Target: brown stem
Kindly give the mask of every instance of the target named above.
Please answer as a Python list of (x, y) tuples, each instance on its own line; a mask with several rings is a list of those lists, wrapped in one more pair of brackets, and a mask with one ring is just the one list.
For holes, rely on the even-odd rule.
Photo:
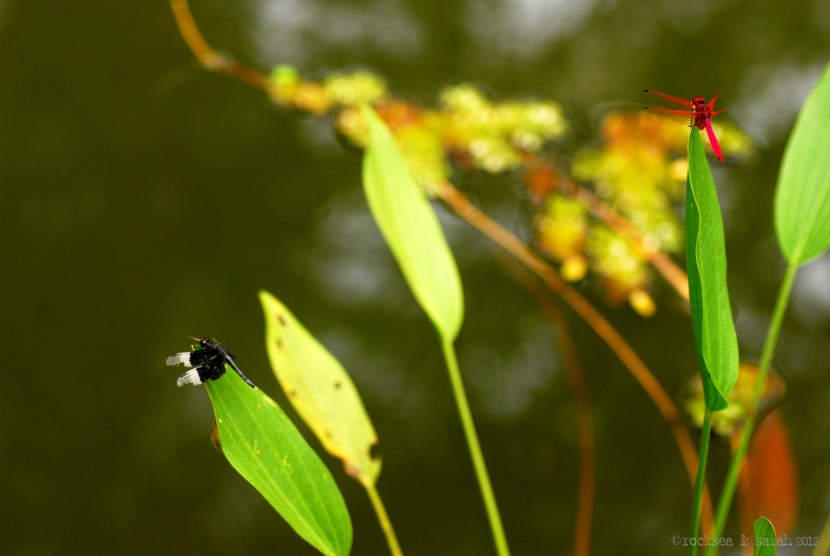
[[(752, 539), (754, 535), (754, 525), (753, 502), (751, 491), (748, 460), (744, 460), (742, 463), (738, 481), (738, 487), (740, 526), (740, 532)], [(731, 441), (733, 456), (740, 443), (740, 429), (732, 435)], [(741, 556), (751, 556), (754, 554), (752, 546), (742, 547)]]
[[(538, 201), (555, 189), (582, 202), (594, 216), (620, 235), (626, 238), (665, 278), (688, 304), (689, 296), (688, 279), (686, 273), (675, 264), (669, 256), (655, 247), (647, 245), (641, 232), (624, 217), (585, 187), (558, 172), (550, 162), (534, 154), (524, 153), (523, 163), (530, 171), (527, 177), (529, 187)], [(534, 178), (530, 176), (542, 176)]]
[(228, 57), (218, 53), (209, 46), (199, 31), (192, 16), (187, 0), (170, 0), (171, 7), (180, 32), (187, 45), (200, 62), (209, 70), (227, 74), (257, 88), (267, 91), (270, 80), (267, 75), (252, 68), (240, 64)]
[[(674, 288), (682, 298), (688, 302), (688, 280), (686, 274), (662, 251), (647, 247), (643, 240), (641, 233), (624, 218), (588, 190), (576, 184), (572, 184), (574, 196), (583, 201), (594, 216), (601, 220), (618, 233), (626, 237), (645, 254), (652, 264)], [(187, 0), (169, 0), (181, 34), (189, 48), (197, 58), (207, 69), (229, 75), (262, 90), (268, 91), (270, 82), (268, 75), (246, 66), (218, 53), (210, 47), (201, 34), (196, 25), (189, 7)]]
[[(670, 428), (680, 451), (692, 485), (695, 481), (699, 462), (694, 444), (680, 418), (678, 410), (668, 395), (640, 358), (606, 319), (580, 294), (560, 277), (554, 268), (520, 240), (470, 203), (464, 195), (445, 181), (438, 189), (439, 196), (460, 216), (510, 253), (536, 274), (576, 312), (581, 316), (610, 347), (653, 401)], [(706, 487), (703, 498), (702, 523), (704, 531), (710, 531), (712, 524), (711, 498)]]
[[(576, 403), (576, 407), (581, 465), (575, 536), (574, 556), (590, 556), (590, 534), (595, 491), (596, 457), (593, 419), (588, 392), (578, 355), (566, 321), (558, 305), (550, 295), (529, 272), (512, 260), (502, 260), (503, 264), (508, 268), (516, 281), (524, 287), (534, 298), (551, 323), (555, 333), (573, 395)], [(506, 259), (507, 255), (497, 258)]]
[(601, 220), (612, 229), (629, 240), (644, 253), (652, 264), (674, 288), (683, 299), (688, 303), (689, 299), (689, 293), (688, 278), (685, 272), (674, 263), (669, 256), (658, 249), (651, 248), (646, 245), (640, 232), (626, 219), (584, 187), (574, 184), (574, 196), (582, 201), (588, 208), (594, 216)]

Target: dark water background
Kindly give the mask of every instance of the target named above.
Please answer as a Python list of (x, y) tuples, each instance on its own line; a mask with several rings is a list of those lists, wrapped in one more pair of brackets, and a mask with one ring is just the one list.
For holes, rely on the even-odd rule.
[[(3, 0), (0, 4), (0, 308), (3, 367), (0, 395), (0, 553), (15, 555), (199, 555), (314, 554), (209, 443), (211, 411), (204, 389), (175, 387), (177, 371), (163, 366), (167, 354), (188, 348), (185, 335), (214, 336), (234, 351), (244, 372), (294, 416), (267, 367), (257, 289), (273, 291), (341, 359), (354, 377), (378, 432), (384, 464), (379, 486), (406, 555), (491, 555), (490, 536), (434, 333), (407, 291), (369, 216), (360, 189), (360, 159), (337, 144), (327, 121), (297, 117), (273, 107), (257, 89), (199, 69), (177, 32), (166, 1), (59, 1)], [(263, 70), (287, 61), (314, 78), (332, 69), (370, 67), (387, 78), (394, 93), (430, 104), (443, 86), (470, 80), (497, 98), (536, 96), (560, 100), (573, 126), (563, 154), (594, 140), (599, 117), (610, 106), (639, 106), (643, 87), (685, 96), (722, 94), (718, 104), (760, 141), (755, 164), (714, 170), (726, 213), (730, 287), (739, 312), (738, 331), (744, 358), (757, 359), (783, 268), (771, 225), (773, 192), (782, 151), (798, 107), (830, 56), (830, 1), (750, 1), (337, 0), (193, 0), (195, 18), (212, 44)], [(468, 311), (457, 349), (512, 551), (518, 555), (569, 554), (572, 549), (578, 468), (573, 403), (550, 329), (532, 300), (494, 261), (487, 241), (445, 210), (440, 214), (460, 263)], [(687, 531), (691, 490), (670, 432), (650, 401), (607, 347), (581, 322), (570, 315), (597, 419), (598, 477), (593, 554), (681, 554), (668, 540)], [(785, 411), (801, 476), (802, 502), (797, 534), (817, 536), (830, 508), (830, 257), (802, 269), (775, 359), (792, 382)], [(645, 321), (626, 308), (606, 313), (678, 401), (684, 382), (696, 372), (690, 322), (664, 288), (657, 316)], [(517, 196), (517, 178), (464, 178), (461, 184), (487, 211), (527, 239), (528, 214)], [(367, 498), (336, 461), (324, 454), (347, 501), (355, 526), (354, 554), (385, 554), (386, 547)], [(716, 441), (712, 449), (712, 483), (717, 488), (728, 460), (728, 445)]]

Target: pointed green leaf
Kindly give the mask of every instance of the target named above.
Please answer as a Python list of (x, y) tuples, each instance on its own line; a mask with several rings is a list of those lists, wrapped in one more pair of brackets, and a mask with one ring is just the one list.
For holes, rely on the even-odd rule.
[(266, 345), (272, 368), (279, 382), (298, 414), (312, 430), (329, 453), (343, 460), (346, 472), (365, 485), (374, 485), (380, 472), (381, 461), (370, 454), (371, 446), (377, 442), (377, 436), (358, 392), (350, 377), (340, 363), (314, 338), (282, 303), (266, 291), (260, 291), (259, 295), (266, 321)]
[(438, 220), (425, 195), (412, 176), (390, 130), (369, 106), (364, 105), (363, 113), (368, 123), (370, 139), (364, 155), (363, 170), (364, 189), (371, 212), (416, 298), (444, 339), (453, 340), (457, 335), (463, 319), (463, 293), (457, 267)]
[(707, 411), (714, 411), (727, 407), (726, 397), (734, 386), (738, 371), (738, 347), (727, 287), (725, 246), (723, 224), (718, 199), (698, 129), (693, 126), (689, 142), (689, 170), (687, 184), (686, 215), (687, 258), (690, 294), (690, 303), (695, 337), (704, 388)]
[(822, 254), (830, 245), (830, 67), (829, 65), (816, 87), (809, 96), (798, 117), (785, 151), (775, 197), (775, 225), (780, 247), (792, 265), (801, 265)]
[(754, 526), (755, 547), (754, 552), (754, 556), (776, 556), (776, 545), (777, 537), (773, 526), (767, 518), (761, 517), (755, 521)]
[(344, 556), (349, 553), (352, 540), (352, 528), (350, 518), (342, 496), (328, 469), (277, 404), (260, 390), (251, 388), (227, 366), (225, 375), (217, 381), (208, 381), (206, 385), (215, 413), (222, 449), (229, 462), (250, 484), (254, 486), (301, 537), (327, 556)]

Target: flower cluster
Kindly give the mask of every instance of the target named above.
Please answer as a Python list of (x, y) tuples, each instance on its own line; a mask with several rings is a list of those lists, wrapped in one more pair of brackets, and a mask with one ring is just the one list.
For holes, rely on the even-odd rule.
[[(540, 192), (540, 178), (530, 171), (527, 180), (533, 198), (544, 198), (536, 221), (537, 241), (545, 251), (574, 272), (562, 272), (566, 279), (578, 281), (589, 268), (596, 273), (610, 302), (615, 303), (627, 300), (635, 310), (646, 316), (654, 313), (655, 305), (649, 294), (653, 278), (648, 262), (648, 252), (676, 253), (683, 247), (683, 231), (677, 208), (682, 199), (687, 170), (685, 154), (689, 130), (670, 120), (644, 112), (609, 114), (601, 126), (601, 146), (582, 149), (575, 157), (568, 180), (574, 179), (591, 186), (598, 199), (625, 219), (638, 234), (638, 242), (617, 233), (595, 218), (564, 188)], [(734, 158), (747, 159), (752, 152), (748, 137), (732, 126), (720, 125), (718, 131), (724, 151)], [(566, 179), (561, 176), (549, 181), (562, 183)], [(581, 259), (589, 261), (577, 263)]]
[[(602, 124), (600, 145), (577, 152), (569, 172), (561, 171), (539, 154), (545, 145), (565, 134), (568, 126), (557, 103), (547, 100), (490, 101), (479, 89), (467, 84), (448, 88), (440, 93), (437, 108), (427, 108), (391, 97), (384, 80), (364, 70), (332, 74), (318, 82), (303, 79), (294, 67), (280, 66), (272, 71), (269, 91), (275, 103), (316, 115), (333, 114), (338, 132), (354, 144), (363, 147), (369, 137), (360, 105), (370, 103), (390, 128), (415, 177), (429, 195), (435, 195), (438, 186), (449, 179), (453, 166), (495, 173), (522, 169), (532, 199), (539, 208), (535, 221), (537, 243), (543, 251), (560, 264), (564, 279), (578, 282), (592, 270), (611, 304), (627, 301), (642, 315), (653, 315), (656, 306), (650, 295), (654, 275), (648, 263), (649, 252), (676, 253), (683, 246), (683, 233), (677, 209), (683, 195), (687, 169), (685, 153), (689, 130), (673, 121), (642, 112), (610, 114)], [(590, 186), (599, 202), (626, 220), (638, 238), (619, 233), (596, 215), (578, 194), (577, 181)], [(734, 159), (748, 159), (753, 149), (747, 136), (731, 125), (712, 122), (725, 153)]]

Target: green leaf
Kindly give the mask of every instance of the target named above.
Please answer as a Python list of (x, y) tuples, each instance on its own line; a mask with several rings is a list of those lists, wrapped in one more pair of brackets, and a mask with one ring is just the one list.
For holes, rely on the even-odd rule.
[(206, 385), (215, 413), (222, 449), (229, 462), (249, 483), (254, 486), (301, 537), (327, 556), (346, 556), (349, 552), (352, 540), (352, 528), (350, 518), (342, 496), (329, 471), (278, 405), (260, 390), (251, 388), (232, 370), (226, 366), (226, 374), (217, 381), (208, 381)]
[(755, 521), (754, 526), (755, 547), (754, 556), (776, 556), (776, 547), (777, 537), (773, 526), (769, 520), (765, 517), (761, 517)]
[(818, 84), (809, 96), (798, 117), (785, 151), (775, 197), (775, 224), (779, 243), (789, 262), (794, 265), (801, 265), (822, 254), (830, 245), (830, 66), (828, 66)]
[(374, 218), (402, 271), (414, 295), (444, 339), (453, 340), (457, 335), (463, 319), (463, 296), (461, 283), (456, 264), (437, 218), (424, 193), (412, 176), (390, 130), (369, 106), (364, 105), (363, 113), (368, 123), (370, 139), (365, 152), (363, 166), (363, 180), (366, 197)]
[(259, 295), (266, 321), (266, 345), (272, 368), (279, 382), (298, 414), (312, 430), (329, 453), (343, 460), (346, 472), (365, 485), (374, 485), (380, 472), (381, 462), (370, 454), (371, 446), (377, 442), (377, 436), (357, 390), (350, 377), (340, 363), (314, 338), (282, 303), (266, 291), (260, 291)]
[(725, 245), (722, 219), (716, 191), (698, 129), (692, 127), (689, 143), (689, 170), (687, 184), (686, 217), (687, 259), (692, 319), (706, 402), (707, 411), (716, 411), (727, 407), (726, 397), (734, 386), (738, 371), (738, 347), (727, 287)]

